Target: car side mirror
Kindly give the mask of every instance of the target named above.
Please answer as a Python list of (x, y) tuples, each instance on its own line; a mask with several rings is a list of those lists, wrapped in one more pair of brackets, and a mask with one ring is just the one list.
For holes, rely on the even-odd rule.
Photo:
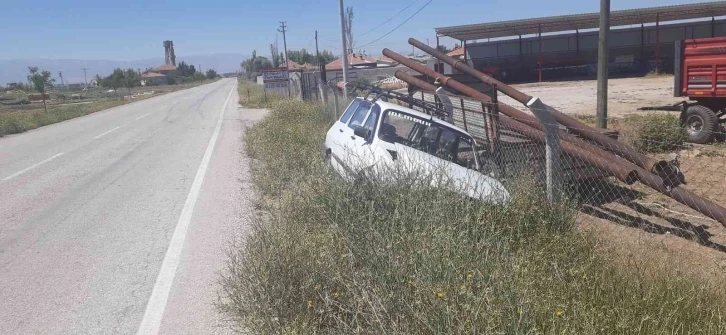
[(370, 130), (366, 128), (361, 126), (357, 126), (354, 130), (354, 135), (366, 139), (364, 140), (368, 140), (370, 137), (371, 132)]

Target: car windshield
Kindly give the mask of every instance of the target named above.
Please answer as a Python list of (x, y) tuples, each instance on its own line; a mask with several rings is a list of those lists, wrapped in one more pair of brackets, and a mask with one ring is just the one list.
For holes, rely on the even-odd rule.
[(461, 132), (428, 120), (395, 110), (387, 110), (380, 127), (379, 138), (385, 142), (401, 144), (427, 153), (467, 168), (476, 168), (475, 152), (473, 148), (473, 141), (471, 137)]

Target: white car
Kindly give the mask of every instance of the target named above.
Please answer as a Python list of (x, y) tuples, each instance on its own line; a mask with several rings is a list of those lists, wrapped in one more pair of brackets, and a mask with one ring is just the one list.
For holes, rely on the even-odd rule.
[(477, 154), (475, 141), (467, 132), (449, 123), (426, 114), (399, 105), (378, 100), (368, 100), (357, 97), (328, 131), (322, 148), (328, 163), (337, 173), (346, 179), (353, 180), (367, 174), (373, 174), (383, 178), (395, 178), (404, 174), (409, 176), (414, 175), (435, 187), (445, 187), (472, 198), (499, 203), (508, 202), (509, 194), (501, 183), (491, 176), (478, 173), (481, 163)]

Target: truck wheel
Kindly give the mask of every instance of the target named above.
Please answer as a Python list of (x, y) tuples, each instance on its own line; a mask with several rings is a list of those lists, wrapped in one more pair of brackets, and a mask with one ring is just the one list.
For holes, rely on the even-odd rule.
[(688, 134), (689, 142), (703, 144), (711, 142), (715, 135), (719, 125), (717, 116), (712, 110), (702, 105), (690, 105), (686, 111), (684, 126)]

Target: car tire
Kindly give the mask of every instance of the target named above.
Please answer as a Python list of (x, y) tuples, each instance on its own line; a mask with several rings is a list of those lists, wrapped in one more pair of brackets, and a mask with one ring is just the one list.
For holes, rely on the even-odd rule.
[(717, 115), (712, 110), (707, 107), (702, 105), (694, 104), (687, 108), (683, 126), (684, 126), (688, 134), (689, 142), (701, 144), (705, 144), (712, 141), (718, 129), (719, 124)]

